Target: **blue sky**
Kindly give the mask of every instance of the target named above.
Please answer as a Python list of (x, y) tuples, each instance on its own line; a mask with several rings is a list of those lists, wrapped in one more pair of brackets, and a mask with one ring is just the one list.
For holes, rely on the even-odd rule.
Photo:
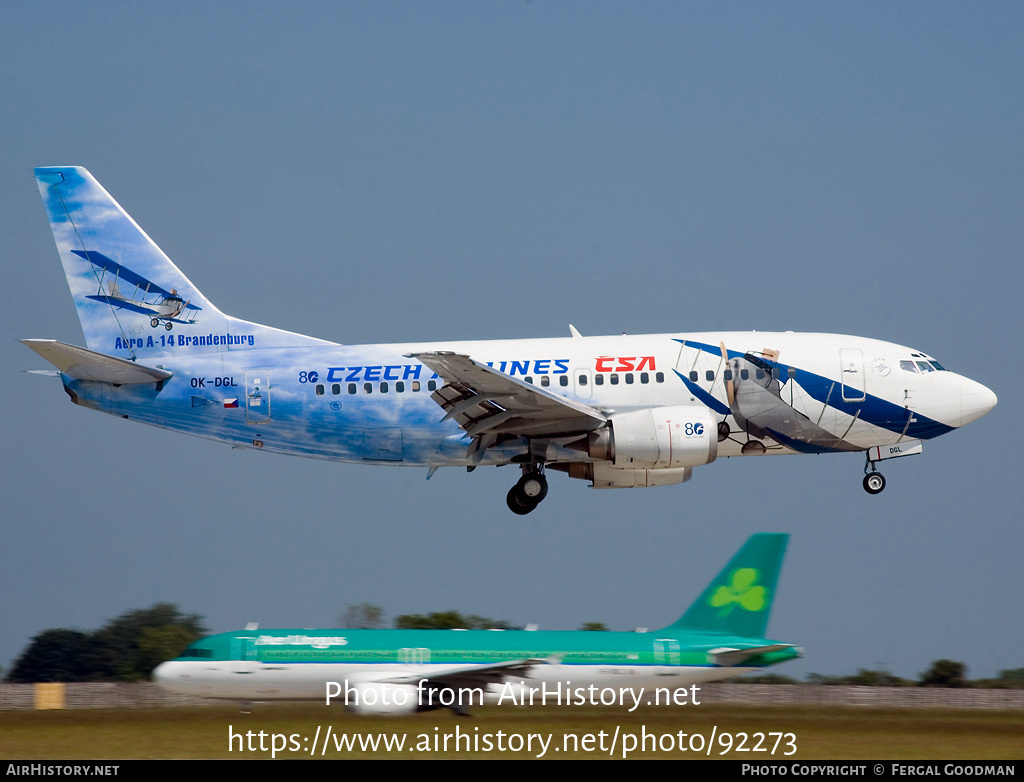
[[(1013, 391), (1024, 379), (1014, 356), (1021, 329), (1024, 90), (1024, 9), (1016, 3), (537, 3), (348, 3), (8, 4), (0, 37), (0, 183), (7, 296), (1, 315), (4, 523), (0, 562), (0, 662), (6, 669), (34, 634), (51, 627), (94, 628), (124, 611), (166, 600), (205, 616), (210, 629), (331, 626), (349, 603), (374, 602), (395, 614), (453, 609), (557, 630), (596, 620), (622, 630), (672, 623), (746, 537), (761, 530), (793, 533), (770, 635), (806, 647), (806, 658), (777, 670), (795, 676), (880, 667), (913, 677), (938, 657), (963, 660), (975, 678), (1023, 666), (1019, 556), (1024, 542)], [(884, 465), (889, 487), (877, 498), (863, 493), (857, 455), (719, 460), (681, 487), (601, 493), (556, 474), (546, 503), (528, 518), (513, 517), (504, 506), (513, 468), (440, 473), (324, 463), (246, 452), (76, 409), (53, 381), (21, 372), (44, 366), (17, 338), (83, 339), (30, 170), (59, 163), (86, 166), (203, 292), (228, 314), (346, 343), (565, 336), (570, 322), (586, 334), (757, 329), (852, 333), (915, 346), (996, 391), (1001, 405), (983, 420), (926, 445), (924, 455)]]

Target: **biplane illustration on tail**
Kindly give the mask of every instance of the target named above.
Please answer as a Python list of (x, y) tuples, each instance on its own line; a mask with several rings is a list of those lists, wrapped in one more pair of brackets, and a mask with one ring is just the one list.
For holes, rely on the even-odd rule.
[[(175, 323), (196, 324), (196, 314), (202, 309), (184, 300), (173, 287), (169, 291), (96, 251), (71, 250), (75, 254), (87, 260), (98, 270), (97, 277), (100, 292), (87, 298), (108, 304), (114, 307), (151, 316), (150, 324), (154, 329), (163, 323), (166, 330), (170, 331)], [(136, 288), (130, 299), (121, 294), (119, 281), (123, 281)], [(104, 283), (108, 286), (108, 293), (102, 293)]]
[(922, 351), (889, 342), (840, 334), (743, 332), (657, 334), (584, 337), (572, 326), (567, 338), (438, 343), (344, 345), (226, 316), (208, 300), (83, 167), (36, 168), (36, 178), (86, 340), (85, 348), (53, 340), (22, 340), (57, 368), (66, 391), (75, 404), (162, 427), (259, 450), (347, 462), (426, 467), (429, 477), (440, 467), (518, 466), (521, 473), (505, 500), (517, 515), (532, 512), (546, 496), (551, 471), (588, 481), (594, 488), (655, 487), (687, 482), (695, 469), (722, 456), (857, 452), (865, 454), (863, 487), (873, 495), (885, 488), (878, 461), (921, 453), (924, 443), (984, 416), (996, 405), (996, 395), (982, 384), (950, 371)]

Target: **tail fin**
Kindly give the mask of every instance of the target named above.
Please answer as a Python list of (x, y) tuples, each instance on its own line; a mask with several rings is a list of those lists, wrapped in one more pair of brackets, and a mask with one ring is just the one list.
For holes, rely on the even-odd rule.
[(752, 536), (678, 621), (666, 629), (724, 633), (752, 638), (764, 638), (777, 583), (789, 536), (781, 533), (760, 533)]
[(90, 350), (130, 358), (219, 351), (251, 347), (281, 347), (330, 343), (225, 316), (201, 293), (85, 168), (64, 166), (35, 169), (35, 175), (87, 343)]

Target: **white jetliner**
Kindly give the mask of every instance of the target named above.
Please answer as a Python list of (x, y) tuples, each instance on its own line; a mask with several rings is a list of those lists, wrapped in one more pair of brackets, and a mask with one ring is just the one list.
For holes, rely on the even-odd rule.
[(193, 643), (177, 658), (159, 665), (152, 676), (162, 687), (180, 694), (244, 701), (304, 700), (340, 703), (359, 713), (409, 713), (443, 706), (457, 710), (490, 701), (518, 705), (543, 702), (564, 705), (585, 705), (601, 689), (617, 703), (686, 703), (672, 699), (697, 696), (700, 683), (724, 679), (800, 656), (799, 647), (764, 638), (788, 538), (785, 534), (763, 533), (752, 536), (676, 623), (654, 632), (616, 632), (501, 630), (259, 630), (255, 628), (209, 636)]
[(508, 493), (507, 504), (517, 514), (530, 513), (546, 496), (548, 469), (586, 480), (596, 489), (673, 485), (690, 479), (693, 468), (726, 456), (859, 451), (866, 455), (864, 488), (875, 495), (886, 483), (874, 464), (884, 459), (921, 453), (922, 443), (975, 420), (994, 408), (997, 397), (985, 386), (948, 370), (918, 349), (861, 337), (806, 333), (681, 333), (583, 338), (573, 327), (569, 338), (415, 344), (343, 345), (240, 320), (221, 313), (178, 269), (83, 167), (54, 167), (35, 170), (39, 187), (89, 348), (48, 340), (22, 340), (56, 367), (73, 403), (138, 421), (255, 449), (337, 461), (427, 467), (430, 473), (444, 466), (520, 465), (522, 476)]

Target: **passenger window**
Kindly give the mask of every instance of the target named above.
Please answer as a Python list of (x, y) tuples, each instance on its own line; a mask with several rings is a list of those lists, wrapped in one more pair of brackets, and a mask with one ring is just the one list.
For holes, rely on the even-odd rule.
[(619, 377), (617, 374), (614, 374), (610, 375), (609, 380), (610, 384), (615, 385), (619, 384)]
[(335, 395), (339, 395), (341, 392), (341, 385), (339, 384), (332, 384), (332, 394)]
[(714, 372), (711, 370), (707, 370), (705, 374), (705, 377), (707, 381), (713, 381), (715, 376), (714, 377)]
[(604, 376), (600, 374), (596, 374), (594, 380), (595, 385), (603, 385), (604, 381)]
[(647, 384), (649, 381), (649, 374), (645, 372), (640, 374), (640, 382), (643, 384)]
[(414, 392), (419, 392), (420, 390), (420, 381), (416, 380), (414, 380), (413, 382), (412, 380), (411, 390)]
[(582, 374), (578, 376), (578, 382), (580, 386), (586, 386), (587, 384), (587, 376), (583, 374)]
[(529, 384), (533, 385), (533, 378), (530, 376), (526, 376), (528, 377), (524, 377), (524, 381)]
[(380, 389), (381, 393), (387, 393), (389, 389), (388, 383), (383, 381), (380, 385)]
[(723, 371), (723, 379), (726, 381), (733, 381), (733, 373), (731, 369), (727, 369)]
[(789, 367), (787, 371), (788, 377), (791, 379), (795, 378), (796, 372), (795, 368), (791, 367)]
[(741, 369), (740, 374), (740, 378), (743, 380), (748, 380), (749, 378), (749, 371), (746, 369)]
[(435, 380), (430, 380), (427, 384), (427, 389), (432, 392), (436, 390), (437, 388), (437, 384)]
[(698, 381), (699, 376), (697, 371), (691, 371), (689, 374), (689, 378), (691, 382), (695, 382)]
[(372, 393), (372, 387), (373, 389), (372, 383), (368, 382), (364, 383), (364, 392), (368, 394)]
[(348, 386), (348, 393), (351, 394), (355, 394), (357, 391), (357, 387), (355, 383), (349, 383)]
[(567, 375), (561, 375), (559, 379), (559, 384), (565, 388), (568, 384), (568, 379)]
[(625, 380), (626, 384), (633, 384), (634, 380), (634, 378), (633, 373), (627, 373), (625, 376)]
[(550, 384), (550, 377), (546, 375), (540, 377), (540, 385), (543, 387), (548, 387)]
[(324, 395), (325, 391), (325, 386), (321, 384), (317, 384), (315, 388), (316, 394), (320, 396)]
[(655, 376), (656, 382), (659, 383), (663, 383), (664, 381), (664, 373), (660, 372), (657, 372)]
[(405, 385), (403, 381), (397, 381), (395, 385), (395, 389), (397, 393), (403, 393), (405, 390)]
[(764, 379), (765, 375), (764, 370), (760, 368), (757, 368), (755, 373), (756, 379), (760, 380)]

